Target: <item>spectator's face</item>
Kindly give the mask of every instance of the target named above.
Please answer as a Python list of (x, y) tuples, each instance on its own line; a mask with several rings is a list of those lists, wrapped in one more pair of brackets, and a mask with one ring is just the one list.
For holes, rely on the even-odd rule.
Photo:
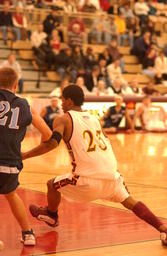
[(18, 5), (18, 7), (16, 7), (16, 13), (20, 13), (18, 14), (22, 13), (22, 7), (21, 9)]
[(80, 26), (78, 24), (74, 24), (76, 25), (73, 25), (72, 30), (75, 34), (79, 34), (80, 32)]
[(55, 98), (51, 100), (51, 106), (54, 108), (56, 108), (58, 104), (58, 99)]
[(148, 55), (149, 58), (154, 58), (156, 56), (156, 52), (155, 49), (151, 49)]
[(67, 48), (65, 51), (65, 52), (67, 56), (71, 56), (72, 50), (71, 52), (71, 48)]
[(57, 37), (58, 37), (58, 31), (54, 29), (52, 32), (52, 38)]
[(55, 10), (52, 11), (52, 16), (56, 17), (57, 15), (57, 11)]
[(151, 102), (151, 99), (149, 98), (145, 98), (144, 100), (143, 98), (143, 103), (145, 106), (149, 106)]
[(8, 2), (6, 2), (5, 1), (4, 6), (3, 8), (5, 12), (8, 12), (9, 11), (9, 7), (10, 7)]
[(104, 81), (100, 80), (98, 81), (98, 85), (97, 85), (99, 90), (102, 91), (104, 91), (105, 87), (105, 85)]
[(41, 23), (38, 27), (38, 31), (41, 32), (43, 32), (43, 25)]
[(81, 87), (84, 86), (84, 79), (82, 77), (78, 77), (76, 81), (76, 84)]
[(121, 81), (118, 79), (116, 79), (113, 84), (114, 88), (118, 88), (117, 89), (121, 88)]
[(150, 32), (146, 32), (143, 37), (145, 41), (151, 40), (150, 39)]
[(119, 67), (120, 65), (120, 60), (115, 60), (114, 63), (115, 67)]
[(106, 67), (106, 60), (102, 60), (104, 59), (100, 60), (99, 65), (101, 67)]
[(115, 97), (115, 101), (117, 106), (121, 106), (123, 102), (123, 98), (121, 97)]
[(117, 41), (116, 40), (112, 40), (110, 43), (111, 46), (115, 48), (117, 47)]
[(137, 79), (133, 79), (130, 84), (131, 87), (136, 88), (138, 84), (138, 83)]
[(15, 62), (15, 55), (10, 55), (8, 58), (9, 63), (12, 64)]
[(99, 74), (99, 69), (97, 67), (94, 71), (93, 69), (93, 74), (96, 76), (100, 75)]

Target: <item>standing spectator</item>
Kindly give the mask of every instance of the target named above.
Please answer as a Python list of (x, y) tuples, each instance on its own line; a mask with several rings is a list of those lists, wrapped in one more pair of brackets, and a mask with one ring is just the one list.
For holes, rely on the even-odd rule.
[(144, 35), (135, 40), (133, 48), (131, 50), (131, 54), (132, 54), (138, 57), (140, 63), (143, 63), (143, 59), (145, 58), (146, 54), (150, 48), (151, 46), (150, 36), (151, 36), (149, 31), (147, 31), (143, 34)]
[(19, 31), (20, 29), (21, 38), (22, 40), (26, 40), (28, 36), (27, 35), (27, 21), (26, 17), (23, 12), (23, 9), (21, 7), (17, 6), (16, 9), (16, 10), (12, 17), (13, 23), (16, 28), (18, 28)]
[(60, 113), (60, 108), (58, 106), (58, 100), (57, 98), (53, 98), (52, 100), (51, 98), (51, 101), (50, 105), (47, 106), (43, 108), (40, 114), (40, 115), (44, 120), (51, 130), (53, 130), (53, 125), (54, 117), (55, 119), (56, 115), (60, 115), (61, 111)]
[(135, 3), (134, 7), (135, 13), (139, 18), (140, 20), (140, 25), (142, 26), (146, 23), (148, 19), (148, 15), (149, 11), (150, 10), (148, 5), (146, 1), (145, 3), (145, 0), (139, 0)]
[(132, 130), (132, 121), (129, 115), (127, 110), (126, 110), (125, 106), (122, 106), (123, 100), (124, 99), (120, 96), (118, 95), (116, 96), (115, 97), (115, 105), (110, 107), (101, 119), (101, 122), (102, 126), (106, 132), (116, 133), (118, 131), (119, 127), (119, 126), (121, 122), (124, 117), (126, 118)]
[(16, 58), (14, 54), (12, 53), (8, 55), (8, 59), (2, 62), (0, 66), (1, 67), (8, 67), (14, 69), (18, 76), (18, 83), (19, 89), (19, 93), (22, 93), (23, 91), (23, 85), (24, 81), (23, 80), (21, 67), (18, 61), (16, 61)]
[(20, 34), (20, 30), (16, 27), (13, 26), (12, 15), (10, 11), (9, 13), (9, 7), (10, 7), (8, 2), (5, 2), (3, 7), (3, 11), (0, 12), (0, 30), (2, 31), (3, 35), (4, 44), (8, 43), (7, 42), (7, 32), (10, 31), (15, 34), (15, 38), (16, 40), (20, 40), (21, 36)]
[(57, 9), (56, 7), (52, 7), (52, 13), (47, 16), (43, 23), (44, 27), (44, 32), (46, 32), (48, 36), (50, 36), (52, 31), (52, 30), (57, 29), (59, 31), (59, 35), (61, 39), (62, 43), (64, 41), (63, 34), (63, 33), (61, 29), (61, 25), (60, 27), (61, 20), (59, 16), (58, 18), (58, 14)]
[(85, 0), (84, 5), (83, 5), (81, 10), (83, 11), (81, 12), (87, 12), (92, 13), (96, 12), (97, 9), (96, 8), (91, 2), (90, 0)]
[(80, 29), (80, 25), (78, 24), (74, 24), (72, 27), (72, 31), (69, 31), (68, 36), (68, 43), (70, 47), (74, 48), (76, 46), (82, 47), (83, 41), (83, 34), (81, 30)]
[(100, 17), (95, 19), (92, 25), (90, 33), (90, 40), (95, 39), (96, 43), (99, 44), (103, 43), (103, 41), (107, 45), (110, 40), (110, 24), (106, 15), (104, 14), (103, 13)]

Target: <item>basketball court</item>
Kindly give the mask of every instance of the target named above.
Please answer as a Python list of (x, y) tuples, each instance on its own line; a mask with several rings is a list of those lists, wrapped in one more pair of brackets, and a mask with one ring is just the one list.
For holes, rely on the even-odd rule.
[[(0, 203), (1, 207), (0, 216), (3, 221), (1, 222), (0, 239), (4, 241), (5, 245), (5, 249), (0, 255), (7, 256), (53, 255), (63, 256), (67, 255), (92, 256), (99, 255), (140, 256), (138, 255), (165, 256), (167, 253), (167, 248), (162, 247), (159, 238), (159, 233), (150, 226), (140, 220), (133, 214), (125, 209), (120, 205), (101, 200), (87, 204), (82, 204), (62, 199), (62, 202), (59, 210), (60, 224), (57, 228), (51, 228), (45, 224), (29, 216), (37, 238), (37, 244), (35, 247), (27, 248), (20, 243), (20, 229), (10, 211), (8, 204), (2, 196), (0, 196)], [(167, 175), (166, 171), (167, 157), (167, 148), (166, 150), (167, 139), (165, 133), (138, 133), (134, 134), (125, 134), (109, 135), (118, 161), (119, 170), (124, 177), (129, 190), (135, 198), (141, 200), (149, 206), (154, 212), (158, 216), (167, 223)], [(59, 174), (62, 174), (70, 170), (70, 158), (63, 142), (60, 147), (49, 153), (40, 157), (29, 159), (24, 162), (24, 168), (20, 177), (20, 185), (19, 194), (25, 203), (27, 210), (30, 203), (46, 206), (46, 184), (47, 180)], [(34, 133), (29, 132), (23, 143), (23, 151), (28, 150), (39, 142), (39, 137)]]

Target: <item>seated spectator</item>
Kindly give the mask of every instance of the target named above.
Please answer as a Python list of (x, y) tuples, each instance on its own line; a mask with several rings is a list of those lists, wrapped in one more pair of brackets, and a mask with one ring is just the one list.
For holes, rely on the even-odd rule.
[(103, 13), (100, 17), (95, 19), (91, 27), (90, 33), (89, 35), (91, 43), (93, 41), (94, 41), (98, 44), (102, 44), (103, 43), (108, 44), (108, 43), (110, 40), (110, 22), (108, 20), (107, 16), (104, 14)]
[(69, 23), (68, 27), (68, 31), (72, 31), (73, 29), (73, 25), (78, 24), (80, 27), (80, 31), (83, 33), (85, 33), (85, 25), (84, 20), (80, 17), (75, 17), (77, 18), (73, 18), (71, 22)]
[(51, 102), (50, 105), (47, 106), (43, 108), (40, 114), (40, 115), (44, 120), (51, 130), (53, 130), (53, 122), (55, 117), (61, 114), (60, 108), (59, 108), (58, 104), (58, 100), (57, 98), (53, 98), (52, 100), (51, 98)]
[(150, 15), (154, 15), (152, 16), (156, 15), (157, 11), (157, 8), (155, 6), (155, 2), (152, 0), (148, 0), (149, 14)]
[(72, 82), (74, 82), (76, 80), (77, 74), (83, 74), (84, 72), (84, 56), (82, 51), (80, 47), (79, 46), (75, 46), (72, 53), (72, 75), (73, 73)]
[(118, 29), (118, 43), (120, 46), (124, 46), (125, 44), (125, 40), (128, 40), (128, 42), (131, 48), (132, 46), (133, 48), (133, 42), (134, 38), (133, 37), (133, 33), (129, 33), (129, 31), (127, 31), (126, 25), (126, 21), (122, 14), (121, 15), (121, 11), (116, 18), (115, 21), (116, 25)]
[(115, 95), (115, 101), (116, 105), (110, 107), (101, 119), (101, 123), (103, 128), (106, 132), (116, 133), (119, 129), (119, 126), (121, 122), (124, 117), (126, 118), (132, 130), (132, 121), (129, 115), (124, 106), (122, 106), (123, 100), (123, 98), (122, 97), (117, 95), (116, 97)]
[(109, 95), (109, 91), (110, 90), (106, 89), (106, 85), (104, 80), (100, 79), (99, 81), (98, 79), (97, 86), (98, 87), (94, 87), (92, 91), (92, 95), (93, 94), (97, 96), (105, 96)]
[(75, 46), (77, 46), (82, 47), (83, 41), (83, 34), (81, 30), (80, 29), (80, 25), (78, 24), (74, 24), (72, 27), (72, 31), (69, 31), (68, 36), (68, 43), (71, 48), (75, 48)]
[(50, 94), (50, 95), (48, 96), (53, 97), (61, 98), (62, 94), (63, 91), (65, 87), (69, 86), (69, 79), (70, 78), (66, 77), (62, 80), (61, 79), (61, 83), (60, 86), (56, 87)]
[(94, 65), (91, 73), (86, 73), (84, 76), (85, 85), (90, 92), (92, 91), (94, 87), (98, 87), (97, 86), (99, 75), (99, 68), (96, 64), (95, 67)]
[(60, 76), (61, 80), (62, 80), (68, 75), (72, 78), (76, 76), (76, 75), (75, 71), (73, 76), (72, 63), (72, 51), (70, 47), (66, 46), (65, 48), (61, 50), (56, 59), (55, 66), (55, 68), (57, 72)]
[(155, 76), (156, 72), (154, 67), (155, 63), (156, 56), (157, 56), (156, 50), (154, 48), (150, 48), (146, 54), (145, 58), (143, 60), (143, 68), (142, 73), (150, 77), (151, 78), (153, 78)]
[(46, 44), (46, 41), (47, 35), (43, 30), (43, 25), (41, 24), (39, 24), (37, 30), (33, 31), (31, 35), (31, 42), (32, 48), (35, 54), (39, 53), (38, 52), (38, 49), (43, 45), (41, 44)]
[(107, 48), (109, 54), (110, 60), (110, 62), (111, 64), (114, 60), (118, 59), (120, 60), (120, 64), (122, 73), (124, 72), (124, 62), (122, 58), (122, 54), (120, 54), (118, 47), (117, 39), (113, 37), (110, 42), (110, 43)]
[[(98, 10), (100, 10), (100, 5), (99, 0), (91, 0), (87, 1), (90, 2), (88, 3), (94, 6), (96, 6), (94, 7)], [(79, 0), (75, 1), (79, 3), (78, 4), (79, 11), (81, 11), (84, 4), (85, 4), (85, 0), (80, 0), (78, 1)]]
[(22, 8), (20, 9), (26, 8), (26, 3), (27, 5), (26, 0), (13, 0), (13, 4), (14, 8), (18, 7)]
[(97, 9), (96, 8), (91, 2), (90, 0), (85, 0), (81, 10), (83, 12), (93, 13), (96, 12)]
[(123, 3), (121, 7), (120, 6), (119, 11), (126, 20), (132, 18), (136, 17), (135, 16), (133, 12), (133, 11), (130, 6), (130, 2), (125, 1), (125, 3)]
[(119, 77), (117, 78), (116, 78), (112, 84), (108, 89), (110, 95), (116, 95), (114, 94), (123, 95), (124, 89), (124, 85)]
[(107, 64), (106, 60), (101, 58), (98, 63), (99, 67), (99, 72), (100, 70), (99, 75), (98, 79), (100, 80), (103, 80), (105, 84), (105, 88), (110, 86), (111, 85), (111, 81), (110, 83), (107, 70)]
[(90, 93), (84, 83), (84, 78), (80, 76), (78, 77), (77, 78), (75, 84), (82, 88), (83, 91), (85, 96), (89, 94), (90, 94)]
[(60, 39), (58, 31), (55, 29), (54, 29), (51, 34), (51, 37), (49, 41), (49, 44), (51, 48), (53, 53), (55, 54), (53, 55), (57, 55), (59, 53), (60, 49)]
[(106, 12), (108, 11), (111, 5), (110, 4), (108, 0), (99, 0), (100, 6), (103, 11)]
[(135, 41), (132, 49), (131, 50), (131, 54), (132, 54), (138, 57), (140, 63), (143, 63), (143, 61), (147, 53), (151, 46), (150, 33), (151, 32), (146, 31), (144, 34), (137, 39)]
[(134, 117), (133, 122), (133, 130), (134, 130), (137, 119), (140, 119), (141, 126), (143, 130), (148, 131), (154, 131), (158, 132), (165, 131), (167, 130), (166, 121), (166, 114), (164, 110), (161, 106), (156, 106), (151, 104), (151, 100), (149, 96), (145, 96), (142, 101), (142, 103), (138, 108)]
[(106, 60), (106, 64), (108, 65), (111, 64), (112, 60), (109, 54), (109, 52), (107, 48), (105, 48), (103, 52), (99, 54), (98, 60), (100, 61), (101, 59), (105, 59)]
[(23, 79), (21, 67), (18, 61), (16, 61), (16, 58), (14, 54), (12, 53), (8, 55), (8, 59), (2, 62), (0, 66), (1, 67), (8, 67), (14, 69), (18, 76), (18, 85), (19, 93), (22, 93), (23, 91), (23, 85), (24, 81)]
[(155, 85), (153, 80), (152, 80), (147, 84), (148, 85), (142, 88), (143, 94), (151, 96), (160, 96), (160, 92), (159, 94), (158, 90), (156, 90), (156, 85)]
[(141, 96), (143, 94), (142, 90), (139, 86), (137, 78), (133, 78), (129, 83), (129, 86), (131, 90), (131, 94), (129, 90), (129, 94), (136, 96)]
[(64, 12), (67, 13), (76, 13), (77, 11), (76, 5), (75, 4), (73, 0), (67, 0), (64, 6)]
[(109, 37), (110, 41), (107, 42), (108, 45), (113, 37), (114, 38), (117, 38), (118, 36), (118, 27), (115, 21), (115, 18), (114, 17), (110, 17), (109, 22), (110, 22), (109, 27), (109, 31), (108, 31), (110, 34), (110, 39)]
[(10, 7), (8, 2), (5, 2), (3, 6), (3, 11), (0, 12), (0, 30), (2, 31), (3, 35), (4, 44), (7, 44), (7, 32), (11, 31), (15, 36), (15, 40), (20, 40), (21, 36), (20, 33), (20, 29), (19, 29), (13, 25), (12, 16), (11, 12), (9, 12), (9, 9)]
[(156, 78), (156, 84), (160, 84), (163, 80), (167, 80), (167, 56), (166, 58), (165, 54), (163, 50), (161, 50), (158, 56), (159, 57), (156, 57), (155, 61), (155, 65), (154, 67), (156, 75), (155, 80)]
[(89, 47), (88, 47), (85, 54), (84, 59), (84, 63), (85, 61), (84, 67), (86, 72), (91, 72), (94, 65), (98, 63), (97, 62), (94, 52), (93, 54), (93, 49)]
[(139, 17), (140, 21), (140, 25), (142, 26), (147, 22), (148, 18), (149, 10), (150, 10), (148, 5), (146, 1), (145, 3), (145, 0), (139, 0), (135, 3), (134, 8), (135, 14)]
[(28, 38), (27, 29), (27, 21), (26, 17), (23, 12), (23, 9), (21, 7), (17, 6), (16, 9), (16, 10), (13, 15), (12, 17), (13, 23), (14, 26), (20, 30), (21, 38), (22, 40), (26, 40)]
[(47, 16), (43, 23), (44, 27), (44, 33), (45, 31), (47, 35), (50, 36), (52, 32), (52, 30), (56, 29), (58, 30), (61, 41), (62, 42), (64, 42), (63, 31), (62, 33), (61, 26), (61, 20), (59, 16), (58, 18), (58, 12), (56, 7), (52, 7), (52, 13)]
[(111, 84), (116, 80), (114, 79), (118, 78), (123, 82), (121, 83), (125, 83), (124, 79), (123, 78), (121, 69), (120, 64), (120, 59), (116, 59), (115, 61), (114, 59), (114, 62), (107, 66), (107, 72), (110, 83)]

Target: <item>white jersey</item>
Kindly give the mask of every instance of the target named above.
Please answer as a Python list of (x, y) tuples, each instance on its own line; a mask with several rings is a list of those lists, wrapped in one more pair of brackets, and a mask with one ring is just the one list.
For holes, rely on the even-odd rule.
[(80, 176), (85, 177), (90, 177), (100, 179), (108, 179), (112, 180), (116, 179), (121, 175), (117, 171), (117, 162), (112, 149), (109, 139), (105, 137), (102, 131), (101, 126), (97, 118), (87, 112), (70, 111), (68, 112), (72, 118), (73, 126), (73, 130), (71, 138), (69, 142), (73, 154), (73, 158), (74, 173)]

